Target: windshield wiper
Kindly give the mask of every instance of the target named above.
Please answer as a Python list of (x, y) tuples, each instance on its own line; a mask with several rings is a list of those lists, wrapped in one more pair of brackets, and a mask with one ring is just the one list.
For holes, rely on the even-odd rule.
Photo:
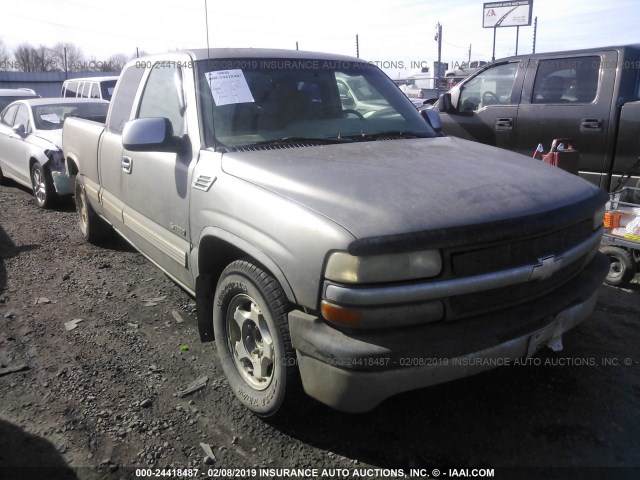
[(311, 143), (324, 145), (342, 143), (350, 143), (354, 141), (354, 139), (346, 139), (338, 137), (285, 137), (277, 139), (270, 139), (238, 145), (224, 147), (229, 151), (245, 148), (274, 145), (288, 145), (300, 143)]
[(342, 137), (353, 139), (357, 141), (365, 141), (374, 140), (386, 137), (420, 138), (430, 138), (433, 136), (427, 133), (425, 133), (408, 131), (395, 130), (391, 131), (388, 131), (372, 133), (364, 133)]

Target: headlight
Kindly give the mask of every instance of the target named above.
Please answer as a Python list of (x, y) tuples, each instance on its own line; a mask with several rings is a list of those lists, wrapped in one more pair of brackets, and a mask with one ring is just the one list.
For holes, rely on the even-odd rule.
[(436, 250), (421, 251), (383, 255), (361, 256), (353, 256), (345, 252), (334, 252), (329, 257), (325, 272), (325, 277), (330, 280), (345, 283), (376, 283), (408, 280), (433, 277), (439, 274), (442, 268), (442, 262), (440, 252)]
[(593, 219), (593, 229), (595, 230), (602, 226), (604, 221), (605, 207), (606, 206), (603, 206), (595, 212)]

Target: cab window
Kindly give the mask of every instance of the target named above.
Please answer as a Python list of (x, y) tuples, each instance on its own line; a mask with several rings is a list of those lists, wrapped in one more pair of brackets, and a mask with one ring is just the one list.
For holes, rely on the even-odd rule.
[(141, 99), (137, 118), (161, 117), (169, 119), (173, 128), (174, 135), (180, 136), (184, 133), (183, 109), (181, 105), (182, 101), (182, 78), (179, 69), (175, 68), (169, 68), (159, 63), (154, 67), (149, 76)]
[(578, 57), (540, 60), (533, 88), (532, 103), (537, 104), (571, 104), (590, 103), (596, 98), (600, 65), (600, 58), (596, 56), (589, 57)]
[(512, 104), (512, 95), (518, 64), (519, 63), (507, 63), (496, 66), (485, 71), (472, 79), (463, 86), (461, 90), (458, 108), (459, 111), (476, 111), (488, 106), (495, 105), (508, 105)]

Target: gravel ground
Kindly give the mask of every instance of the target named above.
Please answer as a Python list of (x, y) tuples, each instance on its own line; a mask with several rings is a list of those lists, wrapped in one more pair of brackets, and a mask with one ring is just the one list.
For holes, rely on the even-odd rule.
[[(297, 477), (319, 478), (323, 468), (348, 470), (328, 472), (325, 478), (387, 478), (419, 468), (424, 478), (437, 467), (445, 478), (457, 475), (454, 469), (493, 468), (498, 478), (640, 478), (640, 284), (625, 290), (602, 286), (597, 309), (591, 319), (566, 336), (563, 352), (545, 351), (530, 364), (504, 367), (482, 375), (394, 397), (369, 414), (351, 415), (336, 412), (310, 399), (302, 399), (296, 409), (277, 422), (266, 422), (248, 413), (233, 398), (217, 360), (214, 344), (199, 344), (193, 300), (125, 242), (118, 239), (98, 247), (84, 243), (77, 229), (75, 211), (69, 203), (47, 212), (38, 209), (28, 191), (7, 180), (0, 188), (0, 479), (45, 479), (142, 478), (136, 468), (199, 468), (198, 479), (209, 469), (220, 478), (230, 473), (212, 469), (251, 468), (316, 468)], [(177, 394), (207, 376), (206, 387), (183, 397)], [(285, 473), (271, 471), (262, 477), (282, 478)], [(248, 477), (247, 472), (230, 472), (237, 478)], [(190, 478), (173, 472), (169, 478)]]

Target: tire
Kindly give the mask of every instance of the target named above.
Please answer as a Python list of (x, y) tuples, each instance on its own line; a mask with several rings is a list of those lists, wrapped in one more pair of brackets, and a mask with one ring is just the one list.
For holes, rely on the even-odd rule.
[(610, 270), (605, 279), (605, 283), (615, 286), (620, 286), (628, 284), (634, 277), (637, 271), (637, 265), (631, 252), (623, 248), (612, 246), (605, 246), (600, 248), (600, 251), (609, 257), (610, 261)]
[(0, 185), (4, 184), (4, 177), (1, 166), (0, 168)]
[(215, 292), (213, 322), (217, 349), (221, 364), (231, 389), (241, 403), (258, 416), (273, 418), (276, 414), (285, 410), (283, 406), (297, 396), (300, 390), (299, 374), (295, 365), (296, 361), (295, 351), (291, 345), (287, 316), (290, 305), (280, 285), (269, 273), (247, 261), (239, 260), (228, 265), (222, 273)]
[(79, 227), (85, 241), (92, 243), (97, 243), (110, 237), (113, 231), (111, 227), (108, 223), (98, 216), (88, 201), (83, 183), (78, 173), (75, 177), (75, 198), (76, 210), (78, 217)]
[(35, 162), (32, 167), (31, 172), (31, 181), (36, 203), (40, 208), (50, 208), (54, 202), (57, 196), (54, 190), (53, 183), (50, 177), (49, 172), (45, 170), (39, 162)]

